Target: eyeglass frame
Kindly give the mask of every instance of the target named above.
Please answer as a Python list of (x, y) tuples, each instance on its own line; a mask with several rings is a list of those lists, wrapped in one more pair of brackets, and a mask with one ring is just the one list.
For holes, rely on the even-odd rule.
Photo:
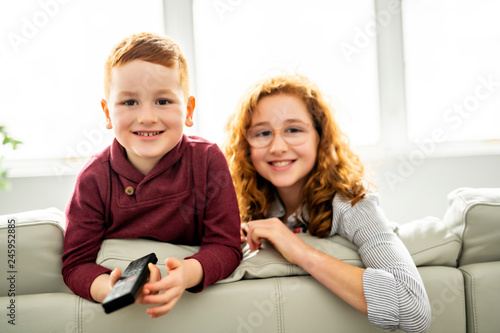
[[(272, 133), (272, 137), (268, 144), (264, 146), (253, 146), (250, 142), (248, 134), (249, 130), (257, 126), (255, 126), (249, 127), (249, 128), (245, 130), (245, 137), (250, 147), (258, 149), (265, 148), (269, 147), (274, 140), (276, 135), (279, 134), (284, 142), (288, 145), (293, 146), (297, 146), (303, 144), (306, 140), (303, 142), (297, 144), (293, 144), (289, 143), (285, 137), (283, 137), (282, 132), (283, 132), (283, 128), (287, 126), (288, 125), (284, 125), (279, 129), (274, 129), (270, 126)], [(306, 123), (300, 120), (292, 121), (292, 125), (294, 123), (300, 123), (304, 125), (309, 129), (310, 128), (316, 130), (316, 127), (314, 123)]]

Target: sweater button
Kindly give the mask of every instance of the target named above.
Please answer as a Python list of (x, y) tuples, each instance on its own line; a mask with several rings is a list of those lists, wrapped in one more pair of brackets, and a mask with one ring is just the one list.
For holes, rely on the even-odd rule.
[(130, 196), (134, 194), (134, 188), (130, 186), (128, 186), (127, 188), (126, 186), (125, 193)]

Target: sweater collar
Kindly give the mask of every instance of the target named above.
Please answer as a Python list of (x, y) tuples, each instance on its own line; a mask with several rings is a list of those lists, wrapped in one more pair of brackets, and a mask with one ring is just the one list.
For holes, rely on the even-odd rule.
[(144, 175), (133, 166), (127, 159), (125, 149), (115, 138), (111, 146), (110, 162), (113, 170), (120, 175), (136, 183), (148, 180), (155, 177), (169, 168), (180, 160), (185, 150), (187, 139), (186, 135), (183, 135), (177, 145), (160, 159), (160, 160), (147, 175)]

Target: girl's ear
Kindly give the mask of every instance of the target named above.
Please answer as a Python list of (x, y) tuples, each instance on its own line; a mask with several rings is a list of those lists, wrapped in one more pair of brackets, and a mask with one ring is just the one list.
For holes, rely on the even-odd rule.
[(105, 115), (106, 119), (106, 127), (107, 129), (111, 129), (113, 128), (110, 116), (109, 115), (109, 110), (107, 106), (107, 101), (104, 99), (102, 99), (101, 102), (101, 106)]
[(195, 98), (192, 96), (191, 95), (188, 99), (186, 107), (187, 111), (186, 115), (185, 124), (188, 127), (192, 127), (194, 123), (193, 122), (193, 117), (195, 106)]

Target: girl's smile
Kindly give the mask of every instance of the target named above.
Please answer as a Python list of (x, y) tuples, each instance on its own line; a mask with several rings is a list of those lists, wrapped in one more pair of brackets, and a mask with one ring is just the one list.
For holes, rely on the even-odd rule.
[(274, 170), (280, 171), (281, 169), (281, 171), (289, 169), (295, 161), (296, 160), (284, 160), (280, 161), (276, 161), (268, 162)]

